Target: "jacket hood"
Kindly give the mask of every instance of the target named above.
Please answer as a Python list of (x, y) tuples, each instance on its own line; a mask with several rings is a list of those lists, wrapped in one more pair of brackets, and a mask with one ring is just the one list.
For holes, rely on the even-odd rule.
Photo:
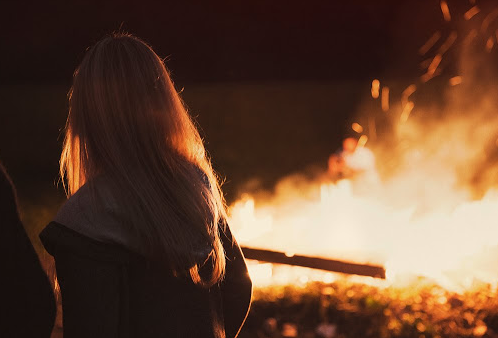
[[(147, 243), (142, 243), (135, 230), (126, 225), (125, 219), (126, 215), (120, 208), (110, 190), (105, 183), (104, 179), (101, 177), (96, 179), (94, 183), (91, 187), (87, 184), (84, 185), (64, 203), (54, 219), (54, 221), (80, 234), (101, 242), (108, 243), (117, 244), (143, 256), (147, 256)], [(207, 243), (197, 240), (193, 240), (196, 242), (194, 255), (196, 263), (203, 264), (209, 257), (212, 251), (212, 247)]]
[[(63, 204), (53, 221), (63, 225), (83, 235), (101, 242), (118, 244), (138, 253), (142, 253), (138, 241), (124, 225), (119, 214), (119, 208), (113, 199), (111, 194), (104, 189), (102, 184), (94, 184), (96, 191), (92, 191), (89, 186), (85, 184)], [(94, 194), (98, 194), (101, 198), (98, 199), (103, 201), (104, 205), (98, 204), (94, 198)]]

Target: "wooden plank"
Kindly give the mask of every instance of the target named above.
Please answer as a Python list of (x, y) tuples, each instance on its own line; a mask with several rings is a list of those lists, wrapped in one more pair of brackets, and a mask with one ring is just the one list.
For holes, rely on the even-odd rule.
[(323, 258), (299, 255), (295, 255), (289, 256), (282, 252), (244, 247), (241, 247), (242, 250), (246, 259), (256, 260), (265, 262), (298, 266), (348, 274), (367, 276), (378, 278), (385, 279), (385, 271), (384, 267), (380, 266), (365, 264), (360, 264)]

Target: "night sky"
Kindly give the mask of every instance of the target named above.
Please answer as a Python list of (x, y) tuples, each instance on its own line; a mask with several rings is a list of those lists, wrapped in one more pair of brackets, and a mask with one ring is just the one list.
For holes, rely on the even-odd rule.
[[(450, 22), (444, 22), (439, 0), (408, 1), (390, 0), (369, 1), (297, 0), (205, 1), (92, 1), (9, 1), (1, 6), (0, 99), (3, 107), (0, 116), (0, 158), (20, 186), (40, 180), (52, 186), (57, 179), (57, 164), (60, 153), (61, 135), (67, 111), (66, 93), (71, 83), (72, 75), (88, 47), (108, 33), (120, 29), (134, 34), (147, 41), (166, 62), (178, 90), (185, 89), (183, 98), (198, 122), (215, 167), (227, 181), (227, 190), (234, 196), (237, 186), (253, 177), (261, 178), (268, 184), (274, 183), (278, 178), (317, 163), (325, 165), (328, 155), (336, 150), (351, 124), (360, 104), (369, 94), (369, 85), (373, 78), (409, 83), (421, 75), (420, 63), (422, 59), (417, 50), (438, 29), (444, 36), (461, 26), (463, 13), (471, 7), (470, 0), (447, 0), (454, 19)], [(492, 0), (476, 0), (483, 12), (489, 12), (497, 3)]]
[[(34, 2), (12, 1), (3, 6), (2, 52), (0, 56), (1, 83), (26, 83), (69, 82), (73, 71), (82, 57), (86, 48), (107, 33), (120, 28), (135, 34), (149, 42), (161, 56), (166, 57), (177, 82), (255, 81), (296, 80), (332, 80), (370, 77), (377, 75), (391, 63), (394, 50), (399, 55), (399, 49), (415, 50), (436, 28), (443, 23), (438, 1), (363, 1), (297, 0), (207, 1), (38, 1)], [(406, 41), (404, 46), (399, 45), (400, 40)], [(455, 1), (460, 4), (467, 1)]]

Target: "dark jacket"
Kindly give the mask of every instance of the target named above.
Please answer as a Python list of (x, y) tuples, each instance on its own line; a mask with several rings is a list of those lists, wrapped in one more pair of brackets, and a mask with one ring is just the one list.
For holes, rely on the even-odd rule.
[[(116, 222), (108, 218), (104, 223), (100, 216), (89, 216), (84, 189), (78, 196), (74, 195), (65, 205), (56, 219), (72, 224), (51, 223), (41, 232), (40, 237), (47, 251), (54, 256), (62, 298), (64, 338), (83, 337), (207, 337), (236, 337), (243, 323), (250, 305), (252, 286), (241, 250), (228, 228), (222, 236), (223, 245), (226, 252), (226, 276), (219, 284), (207, 289), (196, 286), (188, 279), (174, 276), (165, 265), (150, 261), (133, 249), (135, 245), (122, 235), (116, 235)], [(80, 220), (70, 219), (69, 214)]]
[(41, 266), (40, 262), (19, 218), (14, 188), (2, 166), (0, 164), (0, 237), (1, 241), (0, 250), (1, 267), (0, 296), (0, 337), (50, 337), (56, 313), (55, 302), (52, 288), (46, 275)]

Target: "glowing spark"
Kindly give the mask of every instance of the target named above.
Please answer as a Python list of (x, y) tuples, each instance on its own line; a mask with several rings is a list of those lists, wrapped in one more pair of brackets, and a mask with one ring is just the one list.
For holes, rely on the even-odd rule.
[(375, 140), (377, 135), (376, 134), (376, 127), (375, 118), (371, 116), (369, 116), (368, 121), (368, 128), (371, 140)]
[(420, 78), (423, 83), (425, 83), (432, 79), (433, 78), (441, 73), (442, 72), (438, 69), (434, 74), (427, 73), (421, 76)]
[(424, 74), (421, 78), (422, 81), (425, 82), (429, 81), (431, 79), (436, 75), (436, 71), (439, 65), (442, 60), (442, 56), (441, 54), (437, 54), (433, 59), (428, 68), (426, 74)]
[(355, 122), (355, 123), (352, 124), (352, 128), (355, 132), (359, 133), (359, 134), (363, 132), (363, 127), (359, 124)]
[(457, 38), (457, 33), (454, 31), (453, 30), (445, 41), (440, 47), (437, 53), (442, 55), (442, 54), (446, 53), (456, 40)]
[(483, 336), (488, 330), (488, 327), (484, 323), (480, 325), (475, 327), (473, 330), (473, 335), (479, 337)]
[(382, 92), (381, 105), (383, 111), (387, 112), (389, 109), (389, 94), (390, 92), (389, 87), (386, 86), (382, 88)]
[(440, 4), (441, 10), (443, 14), (444, 20), (447, 21), (451, 21), (451, 17), (447, 2), (445, 0), (441, 0)]
[(487, 31), (492, 21), (494, 21), (498, 16), (498, 9), (496, 9), (486, 16), (482, 23), (481, 28), (481, 32), (483, 33)]
[(364, 147), (368, 140), (368, 137), (366, 135), (362, 135), (358, 140), (357, 147)]
[(457, 76), (453, 77), (449, 79), (449, 83), (451, 86), (455, 86), (461, 84), (462, 82), (462, 77), (460, 76)]
[(414, 84), (412, 84), (406, 88), (402, 93), (401, 101), (403, 106), (405, 106), (408, 102), (408, 98), (417, 90), (417, 86)]
[(474, 6), (468, 10), (464, 15), (465, 20), (469, 20), (473, 17), (480, 12), (480, 9), (476, 6)]
[(463, 44), (470, 44), (474, 38), (478, 35), (476, 29), (472, 29), (468, 35), (465, 38), (463, 42)]
[(400, 121), (403, 123), (405, 123), (408, 119), (414, 107), (414, 103), (410, 101), (404, 107), (400, 117)]
[(372, 98), (377, 99), (379, 97), (380, 81), (378, 79), (374, 79), (372, 82), (371, 91)]
[(489, 37), (486, 43), (486, 50), (487, 52), (491, 52), (492, 49), (494, 45), (494, 40), (492, 36), (490, 37)]
[(440, 31), (436, 31), (419, 49), (419, 51), (418, 51), (420, 55), (425, 55), (436, 43), (441, 37), (441, 33)]
[(427, 69), (432, 61), (432, 58), (428, 58), (430, 59), (426, 59), (420, 63), (420, 68), (423, 69)]

